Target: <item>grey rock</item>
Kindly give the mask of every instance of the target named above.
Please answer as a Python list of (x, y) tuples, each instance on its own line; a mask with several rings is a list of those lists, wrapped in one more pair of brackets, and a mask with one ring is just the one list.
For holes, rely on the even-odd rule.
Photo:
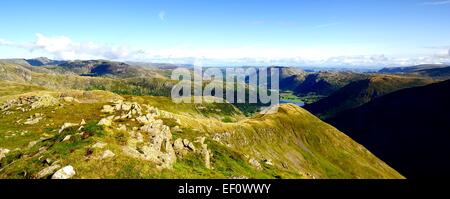
[(174, 146), (173, 146), (175, 151), (180, 151), (184, 149), (184, 145), (181, 138), (179, 138), (174, 141)]
[(65, 136), (65, 138), (61, 141), (63, 142), (67, 141), (71, 139), (71, 135), (69, 135)]
[(64, 123), (63, 125), (58, 132), (58, 133), (62, 133), (65, 129), (72, 127), (79, 126), (78, 124), (74, 123)]
[(105, 150), (100, 159), (102, 160), (114, 157), (116, 155), (111, 151), (109, 150)]
[(11, 151), (8, 149), (4, 148), (0, 148), (0, 161), (7, 156), (5, 155), (7, 154)]
[(254, 158), (250, 158), (248, 162), (254, 167), (259, 170), (262, 169), (261, 164), (255, 159)]
[(47, 167), (40, 171), (36, 174), (35, 173), (34, 178), (39, 179), (41, 179), (51, 175), (52, 174), (58, 169), (62, 167), (58, 164), (53, 164), (55, 165), (52, 165), (48, 167)]
[(55, 172), (51, 178), (54, 179), (69, 179), (73, 177), (76, 173), (74, 169), (71, 165), (68, 165), (61, 169), (59, 169), (56, 173)]
[(96, 143), (91, 147), (96, 148), (100, 148), (100, 149), (104, 148), (107, 144), (103, 142), (98, 142)]

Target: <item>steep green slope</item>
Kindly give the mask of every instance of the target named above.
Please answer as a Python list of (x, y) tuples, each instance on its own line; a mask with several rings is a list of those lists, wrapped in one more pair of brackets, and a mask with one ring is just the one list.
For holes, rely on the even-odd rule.
[(328, 120), (332, 124), (365, 146), (375, 154), (400, 172), (408, 178), (444, 178), (450, 176), (449, 165), (450, 167), (450, 148), (448, 142), (450, 138), (450, 119), (449, 115), (450, 109), (449, 103), (450, 99), (450, 81), (446, 81), (419, 87), (405, 89), (380, 97), (360, 107), (343, 112)]
[(310, 94), (319, 95), (323, 95), (327, 96), (351, 82), (364, 79), (368, 77), (368, 75), (350, 72), (319, 72), (315, 73), (296, 73), (288, 75), (281, 76), (280, 83), (280, 88), (283, 90), (289, 90), (293, 91), (298, 95), (306, 95)]
[(425, 76), (432, 77), (438, 79), (445, 80), (449, 78), (450, 78), (450, 66), (446, 64), (426, 64), (424, 65), (413, 66), (407, 67), (403, 67), (385, 68), (379, 71), (381, 73), (389, 73), (393, 74), (397, 73), (408, 74), (413, 74), (421, 76)]
[(329, 96), (312, 104), (305, 105), (305, 108), (314, 114), (322, 118), (326, 118), (331, 117), (343, 111), (360, 106), (376, 98), (392, 92), (406, 88), (425, 85), (433, 82), (433, 80), (425, 78), (394, 75), (374, 75), (367, 79), (353, 82), (335, 92)]

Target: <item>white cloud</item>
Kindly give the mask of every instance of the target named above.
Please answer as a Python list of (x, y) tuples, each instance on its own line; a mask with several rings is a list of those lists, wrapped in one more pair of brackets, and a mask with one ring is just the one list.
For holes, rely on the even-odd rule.
[[(177, 63), (194, 63), (196, 59), (202, 59), (206, 65), (282, 65), (309, 66), (325, 66), (329, 67), (338, 66), (353, 66), (357, 67), (366, 66), (376, 66), (380, 67), (389, 66), (403, 66), (420, 64), (441, 63), (450, 63), (450, 50), (446, 48), (431, 50), (436, 53), (421, 57), (415, 56), (408, 57), (392, 56), (380, 54), (376, 54), (364, 51), (364, 47), (351, 47), (347, 46), (344, 48), (338, 46), (333, 48), (329, 47), (315, 48), (276, 48), (259, 45), (230, 48), (208, 48), (198, 49), (189, 46), (158, 49), (138, 49), (127, 46), (116, 46), (108, 45), (92, 42), (77, 42), (66, 36), (57, 36), (51, 37), (41, 34), (36, 34), (35, 41), (27, 43), (15, 43), (4, 39), (0, 39), (0, 46), (5, 46), (13, 48), (24, 49), (34, 53), (32, 55), (46, 55), (53, 59), (71, 60), (80, 59), (104, 59), (122, 61), (156, 62)], [(354, 55), (357, 51), (362, 55)]]
[(423, 2), (422, 5), (429, 5), (433, 6), (444, 5), (448, 5), (450, 4), (450, 0), (442, 0), (438, 1), (433, 1)]
[(8, 46), (12, 44), (13, 43), (7, 40), (3, 39), (0, 38), (0, 45), (7, 46)]
[(159, 19), (163, 21), (165, 20), (166, 16), (166, 11), (165, 10), (161, 10), (158, 14)]

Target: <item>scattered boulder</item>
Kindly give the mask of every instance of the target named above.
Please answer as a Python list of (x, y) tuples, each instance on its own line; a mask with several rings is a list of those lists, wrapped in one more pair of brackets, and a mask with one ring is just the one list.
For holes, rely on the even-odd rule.
[(44, 115), (39, 113), (37, 113), (33, 115), (28, 118), (24, 123), (24, 124), (29, 125), (37, 124), (38, 123), (43, 119)]
[(0, 148), (0, 161), (7, 156), (5, 155), (7, 154), (11, 151), (9, 150), (10, 149)]
[(63, 97), (62, 99), (66, 102), (70, 103), (74, 102), (79, 103), (79, 101), (73, 97)]
[(72, 127), (79, 126), (78, 124), (74, 123), (64, 123), (63, 125), (58, 132), (58, 133), (62, 133), (65, 129)]
[(100, 148), (100, 149), (104, 148), (107, 144), (103, 142), (98, 142), (96, 143), (91, 147), (96, 148)]
[(31, 141), (30, 143), (29, 141), (28, 148), (31, 148), (35, 146), (39, 141)]
[(204, 163), (206, 168), (211, 169), (211, 163), (210, 161), (211, 157), (210, 153), (211, 154), (207, 147), (207, 144), (202, 144), (202, 146), (201, 153), (204, 159)]
[(105, 150), (100, 159), (102, 160), (114, 157), (116, 155), (111, 151), (109, 150)]
[(65, 138), (61, 141), (63, 142), (67, 141), (71, 139), (71, 135), (69, 135), (65, 136)]
[(51, 178), (54, 179), (69, 179), (73, 177), (76, 173), (74, 169), (71, 165), (68, 165), (61, 169), (59, 169), (56, 173), (55, 172)]
[(248, 162), (249, 162), (251, 166), (255, 167), (256, 169), (261, 170), (262, 169), (261, 165), (256, 159), (252, 158), (250, 158)]
[(114, 118), (114, 116), (110, 116), (105, 118), (104, 118), (100, 120), (98, 124), (99, 126), (103, 126), (108, 127), (112, 125), (112, 121)]
[(267, 165), (273, 166), (274, 164), (273, 165), (272, 160), (269, 159), (265, 159), (263, 162)]
[(40, 179), (45, 178), (49, 176), (54, 173), (58, 169), (62, 167), (58, 164), (53, 164), (55, 165), (52, 165), (43, 169), (33, 176), (36, 179)]

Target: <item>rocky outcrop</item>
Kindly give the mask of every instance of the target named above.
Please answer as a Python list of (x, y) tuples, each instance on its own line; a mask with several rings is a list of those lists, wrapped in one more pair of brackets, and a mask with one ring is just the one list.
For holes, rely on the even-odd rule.
[[(125, 132), (129, 138), (127, 141), (127, 145), (122, 148), (125, 154), (133, 157), (151, 161), (157, 164), (159, 168), (163, 169), (166, 168), (171, 168), (176, 161), (175, 151), (173, 147), (172, 134), (169, 127), (165, 125), (162, 120), (156, 119), (159, 115), (159, 110), (153, 107), (146, 106), (147, 110), (145, 112), (142, 108), (141, 105), (135, 102), (129, 102), (117, 101), (110, 105), (104, 105), (101, 111), (102, 113), (115, 114), (102, 119), (98, 124), (99, 125), (107, 127), (114, 127), (118, 131)], [(127, 133), (127, 127), (123, 124), (115, 124), (115, 120), (133, 120), (138, 122), (141, 126), (137, 128), (132, 128), (133, 130)], [(143, 140), (145, 136), (148, 140)]]
[(0, 106), (0, 111), (4, 111), (4, 112), (12, 109), (15, 108), (20, 111), (25, 112), (36, 109), (40, 108), (44, 108), (52, 106), (59, 104), (59, 100), (49, 95), (44, 95), (40, 96), (23, 96), (16, 99), (9, 100), (1, 105)]

